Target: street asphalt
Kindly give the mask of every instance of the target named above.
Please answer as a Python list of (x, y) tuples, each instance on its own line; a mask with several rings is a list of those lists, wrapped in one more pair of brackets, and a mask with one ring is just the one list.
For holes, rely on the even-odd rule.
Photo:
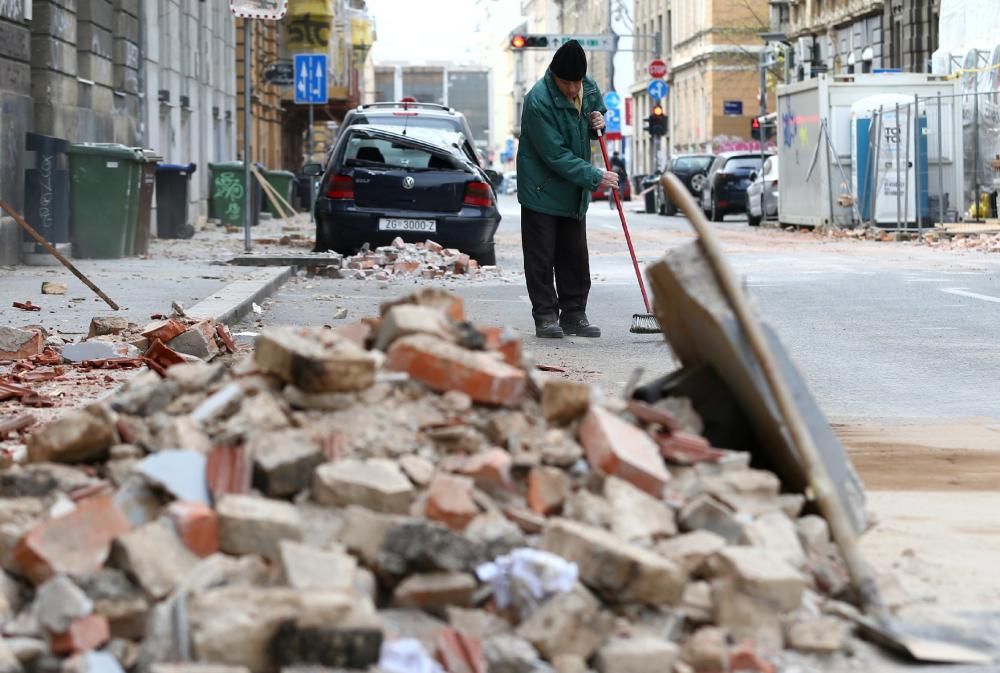
[[(825, 239), (809, 234), (750, 228), (743, 216), (730, 216), (718, 226), (730, 258), (765, 319), (775, 327), (828, 416), (862, 418), (893, 417), (933, 418), (982, 416), (1000, 419), (1000, 345), (994, 331), (1000, 323), (1000, 255), (939, 250), (909, 244)], [(588, 217), (593, 283), (588, 311), (591, 322), (603, 328), (601, 339), (569, 338), (555, 341), (535, 339), (521, 268), (519, 207), (514, 196), (501, 199), (503, 221), (497, 237), (500, 274), (446, 281), (442, 284), (465, 298), (469, 317), (479, 325), (506, 325), (520, 333), (538, 362), (563, 367), (573, 378), (602, 385), (608, 394), (620, 394), (635, 370), (642, 368), (644, 380), (670, 372), (677, 366), (662, 336), (629, 334), (632, 314), (645, 312), (616, 212), (605, 201), (592, 204)], [(264, 304), (264, 315), (246, 319), (237, 329), (253, 332), (265, 324), (337, 324), (332, 315), (338, 307), (348, 308), (348, 320), (376, 314), (379, 303), (431, 282), (407, 278), (386, 282), (297, 277)], [(641, 265), (656, 260), (665, 250), (693, 239), (686, 218), (639, 213), (639, 202), (626, 203), (626, 215)]]

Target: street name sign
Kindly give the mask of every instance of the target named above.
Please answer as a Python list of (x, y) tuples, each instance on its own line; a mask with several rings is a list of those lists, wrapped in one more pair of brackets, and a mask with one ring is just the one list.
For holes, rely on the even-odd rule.
[(616, 35), (584, 35), (562, 34), (548, 34), (548, 49), (557, 49), (566, 43), (572, 40), (577, 40), (585, 50), (596, 51), (616, 51)]
[(279, 86), (291, 86), (294, 84), (295, 76), (294, 66), (292, 62), (284, 61), (277, 61), (267, 65), (264, 70), (263, 76), (266, 83)]
[(658, 79), (651, 82), (647, 88), (647, 91), (650, 97), (655, 100), (660, 100), (666, 97), (669, 90), (668, 85), (663, 81)]
[(648, 72), (651, 77), (658, 79), (665, 77), (668, 71), (666, 63), (660, 59), (656, 59), (651, 61), (648, 67)]
[(234, 15), (240, 18), (251, 19), (280, 20), (286, 15), (288, 6), (288, 0), (229, 0), (230, 8)]
[(328, 99), (327, 84), (327, 54), (295, 54), (294, 59), (295, 80), (294, 85), (294, 103), (299, 104), (326, 104)]

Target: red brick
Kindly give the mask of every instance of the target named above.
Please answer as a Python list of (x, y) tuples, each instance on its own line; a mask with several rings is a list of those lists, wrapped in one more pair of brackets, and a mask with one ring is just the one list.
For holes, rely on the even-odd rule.
[(479, 269), (479, 265), (478, 261), (474, 259), (470, 259), (469, 266), (469, 270), (473, 271)]
[[(465, 320), (464, 304), (461, 298), (447, 291), (436, 288), (425, 288), (401, 299), (382, 304), (380, 308), (381, 315), (385, 315), (394, 306), (400, 304), (412, 304), (436, 308), (444, 312), (448, 318), (456, 322), (461, 322)], [(426, 269), (432, 276), (435, 269)]]
[(163, 370), (177, 364), (182, 364), (186, 362), (185, 358), (175, 351), (168, 347), (158, 339), (152, 342), (152, 344), (146, 352), (145, 357), (159, 365)]
[(250, 492), (252, 480), (253, 462), (247, 457), (243, 448), (225, 447), (217, 447), (210, 452), (207, 459), (206, 474), (209, 489), (213, 497), (217, 499), (226, 494), (245, 494)]
[(774, 665), (761, 658), (756, 652), (752, 641), (747, 641), (730, 651), (729, 660), (729, 670), (733, 672), (748, 673), (774, 673), (775, 669)]
[(459, 531), (464, 530), (471, 520), (481, 513), (473, 497), (473, 481), (467, 478), (444, 474), (435, 475), (429, 487), (425, 509), (425, 515), (430, 519), (443, 523), (453, 529)]
[(520, 367), (523, 360), (523, 353), (522, 340), (517, 337), (507, 337), (501, 343), (499, 350), (503, 357), (506, 363), (514, 367)]
[(216, 334), (221, 341), (225, 348), (230, 353), (235, 353), (237, 348), (235, 341), (228, 327), (224, 324), (220, 323), (216, 323)]
[(50, 642), (50, 648), (53, 653), (59, 655), (69, 655), (97, 649), (110, 640), (110, 626), (108, 620), (104, 615), (92, 614), (76, 620), (70, 626), (69, 630), (64, 633), (51, 635)]
[(171, 319), (150, 323), (144, 328), (141, 334), (152, 343), (157, 339), (165, 343), (180, 335), (187, 330), (187, 326), (182, 322)]
[(681, 465), (689, 465), (706, 462), (716, 463), (723, 457), (724, 453), (711, 447), (709, 442), (702, 437), (690, 433), (676, 432), (672, 434), (662, 433), (656, 439), (662, 456), (669, 462)]
[(666, 430), (672, 433), (677, 431), (681, 428), (674, 416), (668, 411), (638, 400), (630, 400), (627, 405), (628, 411), (642, 423), (650, 423), (660, 425)]
[(113, 503), (111, 496), (102, 495), (79, 502), (75, 510), (63, 516), (41, 523), (26, 534), (19, 542), (14, 551), (14, 559), (23, 574), (37, 586), (58, 573), (85, 575), (97, 572), (104, 564), (109, 554), (112, 541), (129, 530), (129, 523), (124, 515)]
[(364, 321), (359, 321), (336, 328), (335, 332), (350, 341), (363, 348), (367, 347), (367, 343), (372, 337), (375, 331), (371, 323)]
[(453, 273), (458, 275), (465, 274), (469, 268), (470, 256), (463, 253), (459, 253), (452, 269)]
[(394, 263), (393, 268), (394, 273), (399, 274), (408, 274), (417, 271), (421, 266), (421, 262), (411, 261), (398, 261)]
[(25, 359), (40, 354), (44, 347), (44, 343), (41, 332), (37, 330), (19, 330), (16, 332), (20, 336), (21, 332), (30, 332), (30, 336), (26, 335), (26, 340), (19, 343), (10, 344), (18, 346), (16, 351), (0, 350), (0, 360), (16, 360)]
[(510, 334), (505, 328), (497, 327), (489, 327), (478, 330), (485, 340), (485, 347), (487, 350), (496, 351), (502, 355), (505, 362), (510, 365), (516, 367), (520, 367), (522, 360), (522, 343), (521, 339)]
[(506, 518), (514, 523), (524, 532), (528, 534), (536, 534), (542, 531), (545, 525), (545, 518), (528, 509), (519, 507), (509, 507), (503, 510)]
[(210, 507), (201, 503), (174, 501), (167, 507), (167, 514), (173, 523), (178, 535), (188, 549), (198, 556), (204, 558), (218, 551), (219, 547), (219, 532), (218, 517), (215, 511)]
[(479, 639), (451, 628), (444, 628), (438, 635), (436, 641), (436, 658), (448, 673), (487, 673), (486, 659)]
[(467, 476), (472, 477), (477, 485), (484, 488), (509, 488), (511, 484), (510, 475), (512, 459), (510, 455), (506, 450), (499, 448), (494, 448), (484, 452), (470, 457), (461, 468), (461, 472)]
[(617, 476), (656, 497), (660, 497), (663, 487), (671, 479), (662, 459), (657, 445), (646, 432), (598, 406), (592, 406), (579, 428), (579, 440), (585, 450), (588, 462), (605, 473)]
[(476, 402), (513, 407), (518, 406), (524, 399), (527, 387), (527, 380), (523, 371), (498, 360), (486, 353), (469, 351), (458, 346), (427, 335), (413, 335), (396, 341), (389, 350), (386, 365), (388, 369), (406, 372), (415, 380), (441, 392), (456, 390), (466, 393)]
[(570, 482), (568, 476), (560, 469), (552, 467), (544, 467), (540, 466), (532, 469), (528, 478), (528, 490), (527, 501), (530, 509), (536, 513), (543, 515), (549, 515), (560, 510), (570, 491)]
[(431, 240), (427, 240), (424, 245), (426, 250), (436, 253), (441, 253), (445, 250), (443, 246), (436, 242)]
[(185, 332), (166, 343), (168, 347), (178, 352), (208, 360), (212, 359), (219, 354), (220, 350), (216, 337), (215, 323), (207, 321), (199, 321), (188, 328)]

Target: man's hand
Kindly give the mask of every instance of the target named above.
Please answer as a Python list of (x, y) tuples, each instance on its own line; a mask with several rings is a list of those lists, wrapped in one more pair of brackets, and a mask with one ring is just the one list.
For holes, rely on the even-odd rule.
[(619, 177), (617, 173), (610, 171), (604, 171), (602, 177), (599, 189), (603, 190), (610, 189), (619, 189)]
[(590, 114), (589, 120), (592, 130), (599, 130), (605, 128), (605, 121), (603, 116), (599, 111), (595, 111)]

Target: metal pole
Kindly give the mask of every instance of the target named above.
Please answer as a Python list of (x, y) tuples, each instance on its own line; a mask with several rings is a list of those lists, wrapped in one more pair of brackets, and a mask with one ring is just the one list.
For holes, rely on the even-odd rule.
[(250, 74), (251, 60), (252, 20), (243, 18), (244, 48), (243, 52), (244, 82), (244, 192), (244, 238), (245, 252), (250, 252), (252, 248), (251, 239), (252, 206), (251, 157), (251, 78)]
[(942, 115), (943, 113), (941, 91), (937, 92), (937, 133), (938, 155), (938, 163), (937, 167), (938, 171), (939, 201), (939, 223), (944, 225), (944, 183), (943, 168), (944, 164), (943, 159), (943, 124)]
[(903, 209), (903, 190), (899, 188), (902, 186), (903, 178), (900, 172), (899, 162), (901, 154), (899, 144), (902, 140), (903, 136), (902, 130), (899, 126), (899, 103), (896, 103), (896, 156), (892, 158), (892, 163), (896, 164), (896, 231), (902, 230), (902, 225)]
[(759, 125), (760, 145), (761, 171), (763, 173), (763, 163), (765, 159), (765, 154), (764, 147), (767, 134), (765, 123), (763, 119), (767, 112), (766, 72), (766, 44), (765, 48), (761, 50), (759, 60), (759, 86), (760, 90), (759, 99), (759, 113), (760, 121)]
[[(829, 138), (829, 134), (828, 119), (822, 119), (820, 130), (820, 137), (817, 141), (818, 143), (822, 139), (826, 139), (826, 166), (823, 167), (827, 177), (827, 181), (829, 216), (829, 227), (836, 227), (833, 191), (833, 178), (832, 173), (833, 159), (831, 151), (831, 142)], [(766, 215), (762, 212), (762, 216), (766, 219)]]
[[(314, 105), (309, 103), (309, 123), (307, 137), (307, 149), (306, 164), (310, 163), (312, 158), (314, 147), (313, 131), (314, 123)], [(314, 210), (316, 194), (315, 193), (315, 180), (313, 176), (307, 176), (309, 180), (309, 204), (310, 222), (314, 223)]]
[(911, 118), (909, 106), (906, 106), (907, 120), (905, 127), (906, 131), (906, 135), (904, 153), (904, 167), (905, 171), (904, 176), (903, 203), (903, 224), (905, 229), (909, 229), (908, 223), (909, 207), (909, 199), (910, 155), (911, 127)]
[(876, 211), (878, 200), (880, 165), (881, 137), (883, 126), (884, 106), (880, 106), (876, 120), (877, 124), (876, 133), (874, 137), (874, 144), (875, 150), (873, 162), (871, 199), (871, 210), (870, 214), (871, 226), (877, 227), (877, 215)]
[[(974, 105), (974, 148), (973, 165), (974, 199), (975, 212), (979, 215), (980, 189), (980, 145), (979, 122), (979, 97), (977, 93), (973, 93)], [(986, 218), (977, 217), (976, 221)]]

